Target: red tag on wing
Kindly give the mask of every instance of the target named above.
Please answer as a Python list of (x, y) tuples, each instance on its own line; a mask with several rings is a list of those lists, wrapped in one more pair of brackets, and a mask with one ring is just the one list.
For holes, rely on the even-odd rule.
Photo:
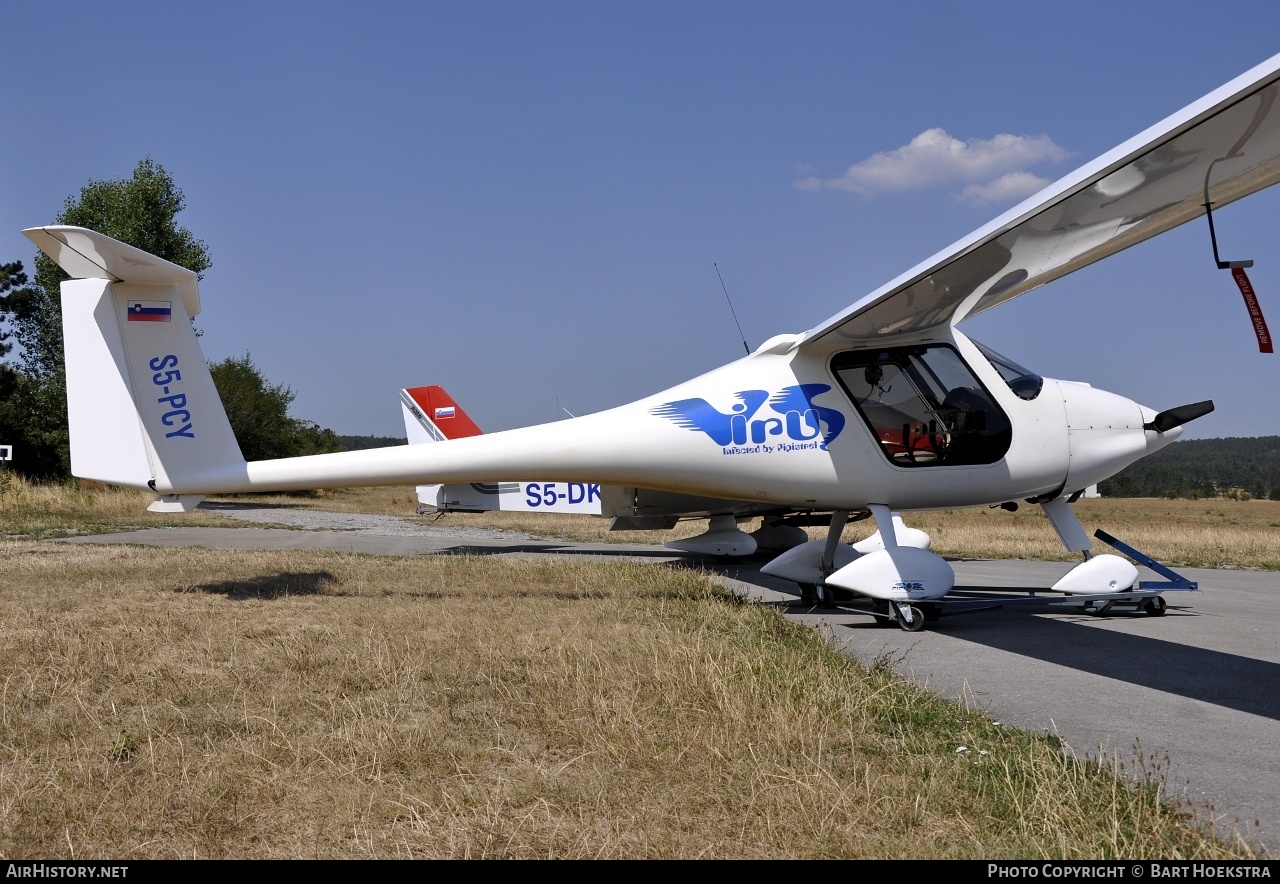
[(1270, 334), (1255, 294), (1244, 268), (1231, 268), (1232, 274), (1241, 292), (1247, 307), (1259, 343), (1260, 353), (1273, 353), (1273, 346)]

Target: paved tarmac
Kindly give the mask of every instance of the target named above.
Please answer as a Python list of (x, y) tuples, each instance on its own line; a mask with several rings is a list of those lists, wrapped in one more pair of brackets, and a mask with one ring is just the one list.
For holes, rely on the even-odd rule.
[[(717, 572), (736, 591), (759, 602), (782, 606), (790, 618), (828, 631), (837, 647), (867, 663), (887, 658), (898, 671), (946, 697), (984, 711), (1002, 723), (1056, 734), (1079, 754), (1116, 756), (1130, 767), (1139, 754), (1162, 762), (1167, 753), (1166, 792), (1170, 798), (1187, 800), (1204, 818), (1210, 814), (1221, 832), (1237, 832), (1268, 857), (1280, 852), (1280, 574), (1267, 572), (1184, 569), (1178, 573), (1200, 584), (1200, 592), (1167, 592), (1168, 615), (1115, 614), (1097, 618), (1069, 608), (1016, 606), (940, 619), (918, 634), (878, 627), (872, 618), (847, 607), (831, 611), (799, 605), (792, 584), (759, 574), (760, 560), (722, 564), (655, 546), (558, 542), (472, 532), (462, 538), (445, 532), (384, 534), (376, 528), (354, 531), (241, 528), (170, 528), (74, 538), (68, 542), (267, 549), (337, 549), (381, 555), (460, 553), (503, 555), (605, 555), (694, 564)], [(954, 560), (958, 588), (992, 590), (1048, 587), (1071, 566), (1067, 563)], [(1160, 579), (1142, 568), (1142, 579)]]

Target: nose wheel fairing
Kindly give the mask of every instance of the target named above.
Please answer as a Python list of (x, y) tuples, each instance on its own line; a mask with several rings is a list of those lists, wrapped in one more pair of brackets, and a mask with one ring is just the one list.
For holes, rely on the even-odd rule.
[(897, 546), (864, 555), (829, 576), (825, 583), (871, 598), (894, 602), (908, 602), (940, 599), (954, 587), (954, 571), (946, 561), (932, 552), (912, 547)]
[[(853, 546), (838, 541), (849, 515), (841, 510), (834, 513), (827, 539), (812, 541), (787, 551), (761, 569), (762, 573), (794, 581), (801, 586), (806, 599), (814, 593), (809, 587), (839, 588), (869, 598), (893, 602), (911, 602), (942, 598), (954, 584), (954, 572), (944, 559), (928, 551), (929, 537), (924, 532), (904, 526), (899, 515), (880, 505), (871, 505), (870, 509), (877, 522), (878, 532)], [(829, 593), (823, 592), (823, 601), (829, 600)]]

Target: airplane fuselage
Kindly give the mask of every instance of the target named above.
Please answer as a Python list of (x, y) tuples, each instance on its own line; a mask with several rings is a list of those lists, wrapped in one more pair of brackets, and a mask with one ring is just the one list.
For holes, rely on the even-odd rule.
[(834, 341), (823, 350), (793, 348), (794, 338), (783, 335), (736, 362), (626, 406), (570, 420), (424, 446), (411, 446), (246, 464), (243, 475), (211, 477), (199, 487), (156, 488), (168, 494), (370, 484), (531, 480), (608, 483), (797, 508), (857, 510), (875, 502), (902, 509), (974, 506), (1081, 490), (1178, 437), (1180, 429), (1158, 434), (1143, 427), (1155, 413), (1130, 400), (1083, 384), (1045, 379), (1032, 396), (1010, 384), (988, 357), (964, 335), (948, 328), (946, 335), (894, 340), (877, 347)]

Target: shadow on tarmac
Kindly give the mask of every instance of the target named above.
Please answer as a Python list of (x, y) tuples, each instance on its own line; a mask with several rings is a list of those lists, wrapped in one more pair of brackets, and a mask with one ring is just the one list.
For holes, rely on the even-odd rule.
[[(941, 630), (950, 637), (1042, 661), (1230, 709), (1280, 721), (1280, 664), (1115, 630), (1093, 628), (1079, 621), (1090, 616), (1069, 611), (1065, 617), (1038, 617), (1030, 610), (1002, 609), (987, 621), (966, 628), (963, 624), (944, 624)], [(1134, 619), (1139, 626), (1145, 615), (1108, 615)], [(1000, 628), (999, 619), (1017, 628)], [(1177, 616), (1180, 610), (1171, 606), (1168, 615)], [(1181, 616), (1195, 616), (1187, 609)]]
[[(1061, 597), (1044, 594), (1042, 605), (1024, 604), (967, 611), (928, 624), (927, 629), (951, 638), (1245, 713), (1280, 721), (1280, 664), (1112, 629), (1099, 629), (1088, 624), (1097, 618), (1061, 605), (1049, 606)], [(795, 585), (759, 574), (758, 567), (763, 561), (726, 563), (704, 560), (698, 565), (714, 573), (763, 588), (795, 595)], [(865, 620), (833, 624), (841, 629), (856, 630), (879, 628), (866, 605), (838, 603), (836, 609), (823, 609), (789, 599), (774, 603), (787, 608), (788, 612), (838, 616), (865, 615)], [(956, 595), (1000, 601), (1000, 596), (1016, 597), (1033, 589), (1044, 593), (1044, 587), (1020, 589), (962, 586), (952, 591)], [(1105, 619), (1132, 621), (1136, 631), (1152, 618), (1143, 613), (1108, 612)], [(1170, 604), (1165, 617), (1196, 617), (1203, 616), (1187, 605)]]

